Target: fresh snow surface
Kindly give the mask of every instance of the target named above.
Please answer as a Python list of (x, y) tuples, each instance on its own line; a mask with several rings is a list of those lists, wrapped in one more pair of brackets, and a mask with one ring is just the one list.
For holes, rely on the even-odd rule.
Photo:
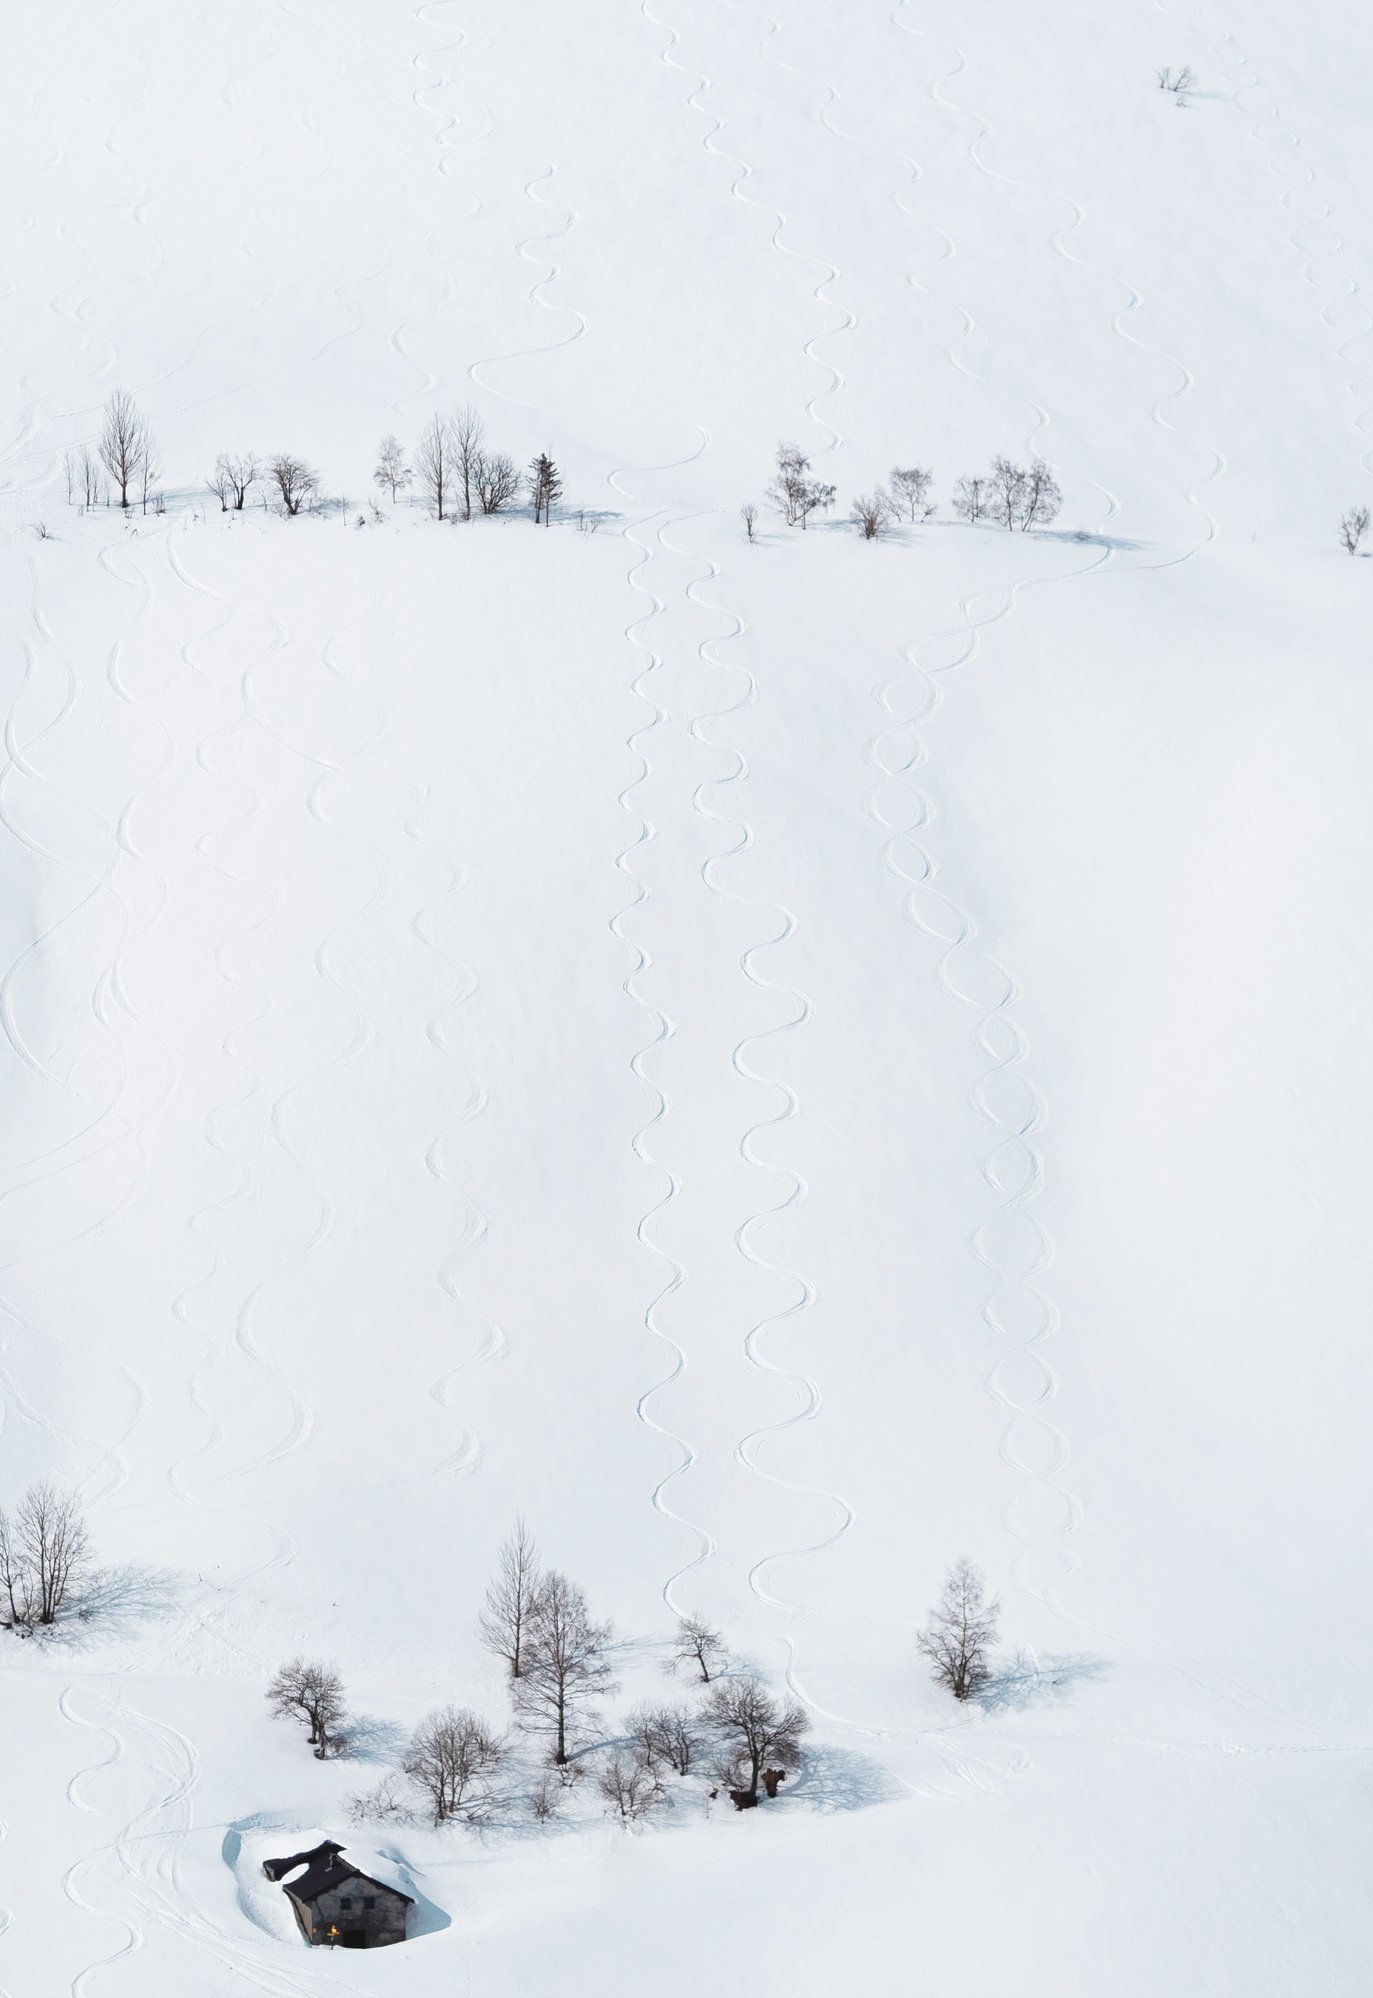
[[(9, 1998), (696, 1993), (953, 1998), (1351, 1998), (1368, 1990), (1369, 1683), (1370, 569), (1337, 546), (1339, 513), (1373, 494), (1373, 245), (1367, 229), (1367, 8), (1232, 1), (815, 0), (192, 1), (11, 7), (0, 79), (4, 778), (1, 1499), (45, 1475), (80, 1489), (107, 1575), (94, 1614), (52, 1642), (4, 1640), (0, 1986)], [(582, 1787), (561, 1824), (442, 1833), (346, 1820), (422, 1713), (447, 1699), (505, 1718), (504, 1681), (473, 1631), (481, 1590), (516, 1511), (615, 1624), (623, 1708), (657, 1690), (676, 1610), (701, 1611), (813, 1718), (813, 1754), (774, 1806), (740, 1817), (691, 1793), (653, 1830), (618, 1833)], [(377, 439), (470, 398), (518, 461), (547, 446), (597, 533), (512, 519), (439, 527), (412, 504), (359, 531)], [(309, 1953), (258, 1862), (329, 1834), (411, 1883), (423, 1932), (391, 1952)], [(966, 1552), (1005, 1598), (997, 1697), (965, 1712), (930, 1684), (913, 1639), (947, 1564)], [(69, 509), (60, 470), (123, 384), (162, 441), (166, 515)], [(951, 481), (999, 451), (1050, 458), (1066, 493), (1055, 528), (1015, 537), (951, 520)], [(347, 514), (223, 517), (202, 483), (217, 450), (252, 447), (312, 458)], [(263, 1703), (266, 1677), (296, 1650), (336, 1659), (365, 1730), (352, 1758), (321, 1765)], [(742, 538), (779, 437), (797, 440), (842, 492), (832, 520)], [(940, 516), (868, 547), (843, 515), (894, 461), (935, 467)], [(1153, 72), (1187, 61), (1199, 84), (1179, 108)]]

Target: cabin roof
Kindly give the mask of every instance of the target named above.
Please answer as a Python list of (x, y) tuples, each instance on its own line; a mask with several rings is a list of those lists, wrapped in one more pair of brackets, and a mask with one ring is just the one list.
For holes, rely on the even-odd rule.
[[(264, 1861), (263, 1871), (269, 1879), (282, 1883), (285, 1891), (297, 1902), (312, 1903), (323, 1894), (354, 1880), (359, 1880), (412, 1906), (412, 1898), (398, 1889), (363, 1872), (341, 1856), (344, 1849), (332, 1841), (327, 1840), (311, 1850), (281, 1859)], [(304, 1869), (299, 1875), (295, 1877), (297, 1867)]]

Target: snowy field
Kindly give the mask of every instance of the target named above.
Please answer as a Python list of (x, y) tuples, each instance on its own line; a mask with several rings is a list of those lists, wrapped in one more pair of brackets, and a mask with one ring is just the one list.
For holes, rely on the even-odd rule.
[[(549, 0), (238, 0), (234, 7), (61, 0), (15, 12), (0, 80), (0, 596), (4, 633), (0, 1503), (43, 1476), (79, 1490), (106, 1574), (94, 1615), (53, 1638), (0, 1640), (0, 1987), (8, 1998), (691, 1995), (737, 1985), (773, 1998), (1351, 1998), (1368, 1991), (1370, 1250), (1370, 566), (1338, 545), (1341, 511), (1373, 498), (1373, 242), (1367, 230), (1367, 10), (1256, 1), (909, 1)], [(584, 1794), (550, 1827), (348, 1829), (345, 1799), (376, 1781), (421, 1713), (449, 1699), (506, 1719), (504, 1677), (474, 1628), (497, 1548), (518, 1511), (616, 1629), (617, 1713), (657, 1689), (678, 1611), (699, 1612), (812, 1717), (811, 1755), (774, 1805), (740, 1816), (693, 1791), (652, 1828), (626, 1835)], [(520, 465), (546, 447), (564, 470), (565, 512), (437, 524), (417, 501), (367, 515), (377, 440), (469, 400)], [(308, 1952), (259, 1861), (328, 1834), (380, 1855), (422, 1903), (422, 1933), (395, 1951)], [(949, 1562), (968, 1554), (1004, 1597), (994, 1694), (965, 1710), (932, 1683), (914, 1640)], [(62, 454), (92, 442), (113, 387), (133, 393), (162, 444), (166, 513), (67, 506)], [(296, 1651), (336, 1660), (364, 1729), (354, 1755), (318, 1764), (262, 1698), (275, 1667)], [(220, 512), (204, 483), (220, 450), (298, 451), (346, 507), (296, 519)], [(1002, 451), (1052, 462), (1066, 501), (1053, 527), (1018, 535), (953, 519), (951, 485)], [(803, 535), (766, 511), (750, 547), (737, 508), (761, 497), (778, 439), (798, 441), (841, 500)], [(938, 515), (867, 545), (845, 515), (894, 463), (934, 467)], [(1154, 70), (1187, 62), (1198, 83), (1179, 106)]]

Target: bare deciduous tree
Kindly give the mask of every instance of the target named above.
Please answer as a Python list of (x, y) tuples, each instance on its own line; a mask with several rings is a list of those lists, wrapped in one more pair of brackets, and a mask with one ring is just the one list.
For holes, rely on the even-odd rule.
[(318, 492), (320, 481), (318, 473), (304, 461), (287, 454), (279, 454), (271, 463), (270, 474), (277, 487), (282, 506), (289, 517), (297, 516), (305, 502)]
[(499, 1552), (497, 1573), (486, 1590), (484, 1608), (479, 1619), (479, 1633), (486, 1648), (507, 1661), (512, 1678), (521, 1677), (523, 1652), (533, 1608), (539, 1594), (541, 1575), (536, 1545), (522, 1517), (518, 1517), (513, 1531)]
[(226, 482), (234, 510), (244, 510), (247, 492), (258, 479), (261, 472), (261, 465), (255, 453), (250, 452), (242, 454), (231, 453), (220, 454), (215, 467), (216, 478), (211, 490), (220, 491), (219, 480)]
[(728, 1646), (719, 1632), (698, 1616), (680, 1617), (671, 1667), (689, 1666), (699, 1672), (702, 1683), (709, 1683), (724, 1666), (729, 1656)]
[(959, 478), (955, 484), (952, 504), (955, 514), (972, 524), (976, 524), (989, 510), (990, 497), (988, 480), (980, 476)]
[(234, 493), (233, 485), (228, 473), (225, 457), (221, 454), (216, 461), (213, 473), (207, 483), (208, 489), (219, 499), (222, 512), (227, 512)]
[(936, 1681), (950, 1690), (959, 1701), (967, 1701), (986, 1685), (991, 1675), (987, 1655), (998, 1634), (999, 1600), (986, 1601), (984, 1576), (967, 1558), (961, 1558), (947, 1574), (940, 1598), (917, 1640), (918, 1650), (930, 1661)]
[(1370, 509), (1366, 506), (1360, 506), (1346, 511), (1340, 522), (1341, 543), (1351, 555), (1356, 554), (1370, 525)]
[(505, 1757), (505, 1745), (476, 1714), (450, 1705), (429, 1714), (415, 1727), (403, 1768), (423, 1794), (435, 1825), (459, 1816), (471, 1821), (485, 1815), (493, 1805), (492, 1779)]
[(415, 449), (415, 469), (420, 486), (440, 521), (444, 520), (446, 498), (454, 477), (454, 443), (448, 419), (436, 414)]
[(347, 1802), (347, 1814), (350, 1823), (357, 1826), (380, 1822), (405, 1822), (411, 1816), (409, 1803), (398, 1777), (393, 1772), (381, 1779), (371, 1790), (354, 1794)]
[(457, 475), (463, 485), (464, 520), (471, 520), (473, 495), (476, 485), (476, 469), (485, 435), (485, 424), (473, 405), (464, 405), (455, 412), (451, 420), (451, 429)]
[(664, 1762), (679, 1775), (689, 1774), (700, 1745), (699, 1731), (694, 1718), (687, 1709), (679, 1706), (643, 1704), (626, 1717), (626, 1732), (634, 1745), (636, 1754), (651, 1767)]
[(617, 1753), (611, 1756), (600, 1773), (599, 1786), (608, 1814), (619, 1818), (625, 1826), (645, 1821), (669, 1801), (664, 1786), (652, 1766), (641, 1760), (631, 1761)]
[(1037, 525), (1047, 525), (1057, 516), (1062, 504), (1061, 491), (1047, 463), (1041, 457), (1032, 457), (1023, 488), (1020, 515), (1020, 525), (1023, 532)]
[(864, 539), (869, 541), (880, 537), (895, 516), (896, 511), (889, 496), (879, 488), (871, 494), (856, 496), (850, 508), (850, 519), (858, 528)]
[(934, 511), (929, 496), (932, 488), (933, 476), (931, 471), (917, 467), (902, 468), (893, 467), (891, 473), (891, 494), (896, 505), (907, 511), (910, 522), (928, 519)]
[(89, 1538), (77, 1496), (44, 1480), (33, 1484), (20, 1500), (11, 1521), (0, 1512), (0, 1587), (4, 1592), (2, 1622), (21, 1630), (55, 1623), (90, 1569)]
[(28, 1569), (22, 1555), (14, 1525), (4, 1512), (0, 1509), (0, 1589), (4, 1590), (5, 1602), (2, 1620), (5, 1627), (22, 1631), (31, 1629), (36, 1619), (36, 1612)]
[(1196, 75), (1190, 65), (1185, 64), (1174, 72), (1171, 66), (1157, 68), (1156, 75), (1159, 89), (1173, 93), (1181, 104), (1188, 92), (1194, 88), (1196, 83)]
[(1019, 521), (1024, 498), (1027, 475), (1024, 470), (1004, 455), (999, 455), (993, 459), (990, 477), (987, 482), (989, 491), (988, 514), (1009, 531), (1014, 529)]
[(527, 477), (527, 485), (534, 511), (536, 524), (541, 520), (545, 526), (550, 524), (553, 507), (561, 497), (563, 488), (561, 478), (555, 463), (545, 451), (532, 458)]
[(742, 504), (739, 510), (741, 519), (744, 525), (748, 541), (752, 543), (756, 538), (757, 508), (752, 502)]
[(505, 454), (490, 454), (479, 450), (474, 460), (472, 476), (481, 511), (485, 515), (492, 515), (507, 510), (519, 495), (520, 477), (513, 460)]
[[(160, 452), (149, 434), (139, 463), (138, 472), (142, 514), (146, 515), (149, 501), (157, 481), (162, 475), (162, 466)], [(158, 512), (163, 510), (159, 505)]]
[(789, 525), (806, 527), (811, 513), (817, 510), (827, 510), (835, 504), (836, 488), (810, 476), (810, 460), (796, 445), (783, 442), (777, 447), (776, 474), (766, 490), (766, 495)]
[(398, 492), (410, 484), (413, 475), (406, 461), (404, 449), (395, 435), (389, 434), (379, 444), (377, 461), (373, 475), (373, 482), (379, 488), (389, 491), (393, 506), (396, 501)]
[(129, 487), (136, 482), (144, 455), (152, 447), (149, 429), (131, 396), (121, 388), (115, 388), (105, 406), (99, 448), (101, 460), (119, 491), (121, 508), (129, 507)]
[(586, 1733), (593, 1724), (592, 1706), (598, 1697), (613, 1692), (615, 1683), (605, 1653), (611, 1637), (610, 1625), (592, 1620), (582, 1590), (557, 1571), (544, 1576), (534, 1603), (522, 1656), (522, 1677), (512, 1680), (512, 1695), (523, 1726), (552, 1737), (554, 1764), (567, 1765), (569, 1742)]
[(561, 1786), (556, 1783), (551, 1776), (545, 1775), (540, 1780), (528, 1800), (531, 1814), (537, 1823), (546, 1823), (556, 1817), (562, 1806)]
[(755, 1675), (744, 1674), (716, 1683), (703, 1708), (701, 1718), (718, 1743), (725, 1759), (722, 1772), (735, 1780), (730, 1784), (756, 1803), (759, 1773), (766, 1761), (785, 1769), (798, 1764), (802, 1741), (809, 1730), (809, 1720), (799, 1704), (778, 1702)]
[(337, 1669), (320, 1661), (297, 1656), (280, 1668), (265, 1693), (272, 1713), (278, 1717), (299, 1719), (307, 1726), (309, 1743), (320, 1761), (340, 1745), (345, 1709), (342, 1681)]

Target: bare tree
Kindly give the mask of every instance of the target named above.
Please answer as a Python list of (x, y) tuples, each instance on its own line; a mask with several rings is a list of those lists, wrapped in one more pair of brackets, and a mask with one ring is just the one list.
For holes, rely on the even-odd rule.
[(339, 1745), (345, 1709), (342, 1681), (336, 1668), (320, 1661), (297, 1656), (280, 1668), (265, 1693), (272, 1713), (278, 1717), (299, 1719), (307, 1726), (309, 1744), (314, 1748), (316, 1759), (325, 1760), (331, 1749)]
[(766, 490), (766, 495), (783, 515), (788, 525), (800, 524), (804, 529), (812, 512), (832, 508), (836, 495), (836, 487), (810, 476), (810, 460), (796, 445), (783, 442), (778, 445), (775, 476)]
[(561, 1788), (550, 1775), (543, 1775), (528, 1799), (531, 1814), (537, 1823), (547, 1823), (556, 1817), (562, 1805)]
[(14, 1523), (0, 1509), (0, 1589), (4, 1590), (5, 1602), (3, 1615), (0, 1619), (7, 1629), (30, 1630), (36, 1620), (36, 1610), (28, 1565), (23, 1555)]
[(234, 488), (228, 472), (225, 458), (222, 453), (216, 461), (213, 473), (207, 483), (208, 489), (219, 499), (222, 512), (227, 512), (234, 493)]
[(864, 539), (869, 541), (878, 538), (896, 515), (896, 511), (889, 496), (879, 488), (871, 494), (857, 496), (850, 507), (850, 519), (859, 529)]
[(473, 1712), (448, 1706), (426, 1715), (413, 1732), (404, 1765), (405, 1772), (423, 1793), (435, 1825), (457, 1817), (473, 1820), (487, 1814), (493, 1802), (492, 1779), (505, 1757), (505, 1743)]
[(119, 490), (121, 507), (127, 509), (129, 502), (129, 488), (137, 479), (142, 459), (152, 445), (148, 427), (131, 396), (121, 388), (115, 388), (105, 406), (99, 449), (102, 462)]
[(1370, 509), (1366, 506), (1361, 506), (1346, 511), (1340, 522), (1341, 543), (1351, 555), (1356, 554), (1370, 524)]
[(678, 1774), (683, 1776), (689, 1773), (700, 1746), (699, 1729), (692, 1714), (682, 1706), (644, 1704), (633, 1710), (626, 1718), (626, 1731), (639, 1757), (651, 1767), (664, 1762)]
[(747, 540), (751, 543), (756, 539), (757, 507), (752, 502), (742, 504), (739, 510), (740, 516), (745, 528)]
[(346, 1808), (349, 1822), (356, 1826), (380, 1822), (406, 1822), (411, 1814), (408, 1800), (398, 1777), (392, 1772), (382, 1778), (371, 1790), (354, 1794), (348, 1801)]
[(485, 436), (485, 424), (477, 411), (472, 405), (464, 405), (454, 412), (451, 422), (451, 430), (457, 476), (461, 480), (463, 492), (464, 520), (471, 520), (476, 468)]
[(680, 1666), (690, 1666), (699, 1672), (702, 1683), (709, 1683), (724, 1666), (729, 1658), (728, 1646), (720, 1633), (702, 1619), (686, 1615), (679, 1620), (672, 1663), (674, 1669)]
[(592, 1706), (598, 1697), (613, 1692), (615, 1683), (604, 1652), (611, 1639), (611, 1627), (592, 1620), (582, 1590), (557, 1571), (544, 1576), (529, 1621), (527, 1641), (522, 1654), (523, 1676), (512, 1680), (512, 1693), (522, 1724), (531, 1731), (552, 1736), (554, 1764), (567, 1765), (569, 1742), (588, 1731), (593, 1724)]
[(933, 514), (934, 508), (929, 497), (932, 489), (933, 475), (931, 471), (917, 467), (903, 468), (893, 467), (891, 473), (891, 494), (895, 504), (906, 510), (911, 523), (927, 519)]
[(952, 503), (955, 514), (974, 525), (989, 512), (990, 505), (989, 481), (983, 476), (961, 478), (956, 481)]
[(210, 488), (224, 499), (226, 491), (234, 510), (244, 510), (247, 492), (260, 476), (261, 466), (256, 454), (250, 452), (245, 454), (221, 453), (216, 461), (215, 475)]
[(735, 1778), (733, 1786), (756, 1804), (759, 1772), (767, 1762), (785, 1769), (798, 1764), (802, 1741), (809, 1730), (809, 1720), (799, 1704), (778, 1702), (755, 1675), (744, 1674), (717, 1682), (702, 1709), (702, 1722), (715, 1738), (725, 1759), (723, 1772)]
[(1027, 479), (1026, 472), (1003, 454), (993, 459), (990, 477), (987, 482), (989, 491), (988, 514), (1009, 531), (1014, 529), (1020, 520)]
[(1173, 93), (1180, 104), (1185, 100), (1186, 94), (1196, 86), (1196, 75), (1190, 65), (1184, 65), (1175, 71), (1170, 67), (1161, 67), (1155, 71), (1159, 89)]
[(270, 474), (277, 487), (282, 506), (289, 517), (297, 516), (305, 502), (318, 492), (320, 481), (318, 473), (305, 462), (287, 454), (279, 454), (271, 463)]
[(619, 1818), (625, 1826), (644, 1821), (663, 1807), (668, 1801), (666, 1790), (652, 1766), (640, 1760), (631, 1761), (617, 1753), (610, 1757), (600, 1773), (599, 1786), (608, 1814)]
[(454, 444), (448, 419), (435, 414), (415, 450), (415, 469), (421, 489), (433, 506), (440, 521), (444, 520), (446, 498), (454, 477)]
[(936, 1681), (950, 1690), (959, 1701), (967, 1701), (989, 1682), (990, 1672), (987, 1655), (998, 1634), (999, 1600), (986, 1601), (984, 1576), (967, 1558), (961, 1558), (947, 1574), (940, 1598), (917, 1640), (918, 1649), (931, 1663)]
[(505, 454), (489, 454), (479, 451), (474, 461), (472, 477), (483, 515), (492, 515), (506, 510), (519, 495), (520, 477), (513, 460)]
[(541, 1575), (536, 1545), (522, 1517), (517, 1517), (514, 1530), (499, 1551), (497, 1572), (486, 1591), (484, 1608), (479, 1620), (479, 1633), (486, 1648), (507, 1661), (513, 1679), (521, 1676), (524, 1645), (533, 1608), (539, 1594)]
[(1047, 525), (1057, 516), (1062, 504), (1061, 491), (1049, 467), (1042, 458), (1032, 457), (1029, 470), (1025, 477), (1020, 510), (1020, 525), (1023, 532), (1037, 525)]
[(6, 1537), (12, 1544), (6, 1564), (12, 1571), (17, 1567), (31, 1622), (51, 1626), (89, 1567), (89, 1540), (81, 1508), (74, 1493), (61, 1491), (45, 1480), (32, 1485), (17, 1505), (13, 1525)]
[(63, 462), (66, 503), (70, 506), (73, 502), (76, 480), (77, 462), (72, 450), (67, 450), (64, 454)]
[(388, 490), (394, 506), (399, 491), (409, 485), (413, 475), (407, 464), (404, 450), (395, 435), (389, 434), (379, 444), (377, 461), (373, 475), (373, 482), (379, 488)]
[[(142, 513), (146, 515), (150, 498), (163, 469), (159, 450), (149, 434), (139, 463), (138, 472)], [(164, 509), (160, 506), (156, 509), (160, 512)]]

